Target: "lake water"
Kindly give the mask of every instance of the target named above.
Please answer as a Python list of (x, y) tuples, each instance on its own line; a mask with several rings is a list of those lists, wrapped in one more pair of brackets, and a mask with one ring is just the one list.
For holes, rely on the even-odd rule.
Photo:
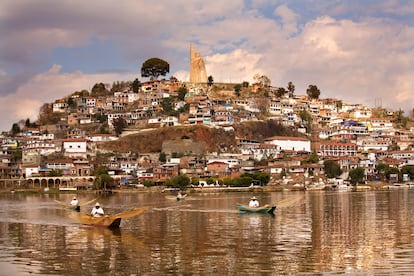
[[(238, 202), (247, 203), (252, 193), (208, 193), (190, 194), (185, 200), (177, 201), (171, 195), (159, 193), (116, 194), (98, 199), (108, 214), (113, 214), (141, 206), (150, 206), (148, 210), (139, 216), (123, 220), (119, 230), (84, 226), (67, 217), (72, 211), (63, 208), (53, 200), (69, 202), (72, 194), (43, 194), (27, 195), (6, 193), (0, 194), (0, 275), (317, 275), (414, 275), (414, 190), (396, 190), (369, 192), (278, 192), (254, 194), (261, 203), (276, 203), (299, 194), (304, 194), (304, 199), (293, 205), (277, 209), (275, 216), (255, 214), (240, 214), (235, 207)], [(81, 194), (77, 197), (84, 202), (93, 198), (94, 194)], [(89, 213), (94, 203), (82, 208), (81, 213)]]

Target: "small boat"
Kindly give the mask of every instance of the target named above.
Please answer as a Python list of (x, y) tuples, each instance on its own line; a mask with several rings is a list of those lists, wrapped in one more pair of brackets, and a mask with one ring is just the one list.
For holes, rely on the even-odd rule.
[(299, 194), (295, 196), (290, 196), (281, 200), (275, 204), (271, 205), (267, 204), (263, 206), (254, 208), (239, 204), (236, 207), (243, 213), (254, 213), (269, 214), (273, 216), (277, 206), (277, 209), (289, 207), (301, 202), (303, 202), (304, 196), (304, 194)]
[(242, 212), (249, 213), (259, 213), (266, 214), (266, 213), (270, 214), (274, 214), (276, 207), (275, 205), (265, 205), (261, 207), (250, 207), (243, 205), (239, 205), (235, 206)]
[(187, 194), (178, 194), (176, 198), (177, 200), (177, 201), (185, 199), (185, 196), (186, 198)]
[(87, 225), (101, 227), (116, 228), (120, 228), (121, 220), (139, 215), (148, 209), (148, 207), (141, 207), (131, 210), (127, 211), (113, 215), (106, 215), (102, 217), (95, 217), (88, 215), (77, 215), (74, 213), (69, 214), (70, 218), (82, 224)]

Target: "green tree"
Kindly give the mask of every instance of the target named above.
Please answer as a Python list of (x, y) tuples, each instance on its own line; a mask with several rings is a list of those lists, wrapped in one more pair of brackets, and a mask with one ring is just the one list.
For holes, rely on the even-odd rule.
[(174, 109), (173, 103), (173, 99), (172, 97), (168, 97), (163, 99), (160, 104), (164, 114), (168, 115), (172, 115), (173, 116), (177, 113)]
[(271, 83), (270, 79), (265, 75), (255, 74), (253, 78), (259, 85), (263, 88), (269, 87)]
[(260, 182), (261, 185), (267, 185), (270, 180), (270, 174), (265, 172), (258, 172), (253, 174), (249, 173), (245, 173), (240, 176), (240, 178), (246, 179), (247, 178), (251, 179), (250, 185), (253, 181), (257, 181)]
[(306, 128), (306, 132), (309, 133), (311, 132), (312, 128), (312, 116), (308, 111), (304, 110), (300, 110), (299, 112), (299, 116), (301, 119)]
[(84, 89), (83, 90), (79, 92), (79, 96), (82, 97), (89, 97), (89, 91)]
[(18, 123), (13, 123), (11, 130), (12, 135), (14, 136), (21, 132), (21, 131), (20, 127)]
[(121, 117), (117, 117), (113, 122), (114, 130), (117, 136), (119, 136), (122, 132), (127, 126), (127, 123), (125, 119)]
[(183, 107), (181, 107), (176, 111), (181, 114), (186, 113), (188, 113), (189, 112), (190, 104), (186, 103)]
[(189, 177), (185, 175), (179, 175), (172, 178), (171, 181), (170, 185), (174, 187), (179, 188), (183, 191), (190, 185), (191, 181)]
[(400, 170), (398, 168), (392, 167), (388, 167), (388, 168), (385, 173), (385, 177), (386, 175), (387, 180), (391, 180), (391, 175), (395, 174), (399, 176), (398, 177), (400, 176)]
[(167, 157), (166, 159), (166, 154), (164, 152), (160, 152), (159, 157), (159, 161), (164, 163), (165, 161), (166, 163)]
[(28, 117), (25, 122), (25, 127), (28, 128), (30, 127), (30, 120)]
[(284, 89), (286, 88), (280, 87), (279, 87), (276, 92), (276, 96), (278, 97), (282, 97), (288, 92)]
[(359, 167), (354, 169), (353, 169), (349, 171), (349, 175), (351, 182), (351, 183), (356, 184), (362, 182), (365, 176), (365, 170), (363, 168)]
[(115, 187), (115, 182), (113, 178), (109, 175), (107, 167), (101, 166), (103, 167), (98, 167), (98, 168), (94, 170), (93, 175), (95, 176), (95, 180), (94, 183), (95, 189), (110, 189), (114, 187)]
[(267, 185), (270, 180), (270, 174), (265, 172), (260, 172), (253, 174), (253, 176), (252, 176), (254, 180), (256, 180), (260, 181), (261, 185)]
[(244, 88), (248, 88), (249, 86), (249, 82), (245, 81), (242, 82), (242, 87)]
[(140, 89), (141, 85), (141, 83), (138, 79), (137, 77), (132, 83), (131, 86), (131, 88), (134, 93), (138, 93)]
[(253, 179), (254, 178), (246, 176), (248, 177), (243, 177), (235, 178), (233, 184), (235, 185), (233, 186), (242, 187), (246, 187), (250, 186), (253, 180)]
[(110, 91), (113, 93), (114, 92), (123, 92), (127, 90), (129, 88), (131, 88), (131, 82), (119, 81), (115, 81), (117, 82), (113, 82), (112, 86)]
[(342, 101), (337, 101), (336, 103), (336, 107), (338, 113), (341, 109), (342, 110), (343, 105)]
[(409, 120), (408, 117), (403, 116), (404, 112), (402, 109), (398, 109), (400, 110), (394, 112), (393, 115), (394, 121), (397, 125), (405, 128), (406, 127)]
[(95, 120), (97, 122), (102, 124), (107, 122), (107, 115), (105, 115), (100, 112), (101, 113), (95, 113), (93, 116), (93, 117)]
[(21, 160), (23, 155), (23, 153), (21, 149), (17, 149), (13, 151), (12, 156), (14, 160)]
[(386, 173), (389, 169), (389, 165), (382, 163), (380, 163), (376, 165), (376, 170), (378, 174), (381, 179), (382, 180), (384, 181), (386, 177), (385, 175)]
[(325, 160), (324, 163), (324, 169), (325, 173), (328, 178), (334, 178), (341, 175), (342, 173), (342, 172), (338, 163), (332, 160)]
[(49, 176), (52, 177), (59, 177), (63, 175), (61, 170), (57, 169), (59, 170), (52, 170), (49, 172)]
[(77, 107), (76, 101), (71, 97), (70, 96), (67, 100), (68, 107), (72, 109), (73, 109)]
[(240, 97), (240, 93), (242, 88), (242, 85), (241, 84), (237, 84), (234, 86), (234, 90), (237, 97)]
[(101, 83), (96, 83), (93, 87), (91, 91), (91, 95), (94, 96), (104, 96), (108, 94), (109, 94), (109, 92), (106, 88), (105, 84)]
[(213, 85), (214, 81), (213, 76), (209, 75), (211, 76), (208, 76), (208, 86), (211, 87)]
[(408, 174), (410, 179), (414, 179), (414, 165), (406, 165), (401, 168), (401, 174)]
[(155, 185), (156, 184), (152, 181), (148, 180), (144, 180), (143, 183), (144, 186), (147, 187), (151, 187)]
[(152, 79), (156, 79), (160, 76), (165, 76), (168, 72), (169, 74), (169, 63), (159, 58), (150, 58), (144, 62), (141, 68), (141, 76), (144, 77), (150, 77), (152, 81)]
[(182, 101), (184, 101), (185, 97), (185, 96), (187, 93), (188, 92), (186, 87), (180, 87), (178, 90), (178, 99)]
[(290, 81), (289, 83), (288, 81), (287, 91), (288, 89), (289, 97), (293, 97), (294, 95), (295, 89), (295, 85)]
[(307, 94), (309, 98), (314, 99), (318, 99), (320, 95), (321, 92), (320, 91), (316, 85), (309, 85), (306, 91)]
[(311, 163), (314, 164), (319, 162), (319, 158), (317, 152), (315, 151), (313, 151), (307, 160), (307, 163)]

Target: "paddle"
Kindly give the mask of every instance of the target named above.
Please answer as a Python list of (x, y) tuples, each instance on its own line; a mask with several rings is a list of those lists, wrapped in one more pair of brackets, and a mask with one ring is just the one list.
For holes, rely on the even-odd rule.
[(78, 205), (80, 206), (84, 206), (89, 204), (97, 200), (99, 198), (95, 198), (91, 200), (81, 204)]
[(64, 208), (68, 205), (66, 203), (55, 199), (54, 201), (57, 203), (63, 205), (60, 207)]
[(146, 206), (142, 207), (141, 207), (131, 210), (127, 211), (113, 215), (109, 216), (109, 217), (113, 219), (120, 218), (125, 219), (139, 215), (148, 209), (148, 207)]
[(296, 196), (292, 196), (284, 199), (280, 201), (276, 204), (277, 208), (285, 208), (297, 203), (298, 202), (304, 199), (304, 195), (298, 195)]
[[(69, 207), (74, 207), (74, 206), (61, 201), (55, 199), (54, 201), (57, 203), (63, 205), (60, 207), (64, 208)], [(95, 198), (91, 200), (83, 203), (81, 204), (78, 205), (80, 206), (84, 206), (89, 204), (97, 200), (97, 198)]]

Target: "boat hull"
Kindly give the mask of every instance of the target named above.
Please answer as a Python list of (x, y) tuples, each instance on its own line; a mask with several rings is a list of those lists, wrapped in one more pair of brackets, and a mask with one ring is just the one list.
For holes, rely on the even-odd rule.
[(104, 220), (98, 221), (97, 222), (90, 224), (94, 226), (99, 226), (111, 228), (119, 228), (121, 223), (121, 218), (116, 218), (114, 219), (109, 217), (107, 218), (102, 219)]
[(272, 205), (266, 205), (261, 207), (253, 208), (247, 206), (241, 205), (237, 205), (237, 210), (238, 208), (241, 212), (248, 213), (255, 213), (270, 214), (274, 214), (276, 207), (275, 205), (271, 206)]
[(87, 215), (82, 215), (80, 219), (81, 223), (85, 225), (95, 226), (100, 227), (117, 228), (120, 227), (121, 221), (122, 219), (119, 217), (115, 217), (115, 218), (110, 216), (100, 217), (94, 217)]
[(92, 226), (101, 227), (116, 228), (120, 227), (121, 220), (137, 216), (145, 212), (149, 207), (142, 207), (120, 213), (113, 215), (106, 215), (102, 217), (95, 217), (88, 215), (81, 215), (73, 213), (69, 214), (69, 217), (76, 221), (80, 222), (82, 224)]

